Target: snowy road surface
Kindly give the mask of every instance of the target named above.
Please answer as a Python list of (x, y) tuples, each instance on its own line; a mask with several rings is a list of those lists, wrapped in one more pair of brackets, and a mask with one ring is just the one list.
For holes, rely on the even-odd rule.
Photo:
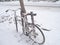
[[(44, 45), (60, 45), (60, 8), (53, 8), (45, 7), (47, 8), (41, 7), (36, 7), (26, 6), (26, 8), (27, 12), (34, 11), (32, 12), (37, 13), (37, 16), (35, 18), (35, 23), (37, 23), (43, 27), (51, 30), (51, 31), (48, 32), (44, 31), (43, 31), (45, 35), (46, 39), (46, 41)], [(27, 43), (25, 38), (27, 38), (25, 36), (23, 37), (24, 36), (20, 37), (18, 36), (20, 35), (15, 32), (15, 26), (12, 22), (12, 24), (10, 24), (6, 21), (5, 23), (0, 23), (0, 45), (31, 45), (31, 42), (29, 42)], [(0, 17), (1, 15), (5, 15), (7, 14), (3, 11), (6, 11), (8, 9), (16, 9), (20, 7), (18, 6), (1, 6), (0, 4)], [(19, 42), (20, 38), (22, 38), (21, 42), (20, 40)], [(20, 26), (19, 29), (20, 30), (21, 30)], [(7, 15), (10, 14), (9, 12)], [(36, 45), (37, 45), (37, 44), (36, 43)]]

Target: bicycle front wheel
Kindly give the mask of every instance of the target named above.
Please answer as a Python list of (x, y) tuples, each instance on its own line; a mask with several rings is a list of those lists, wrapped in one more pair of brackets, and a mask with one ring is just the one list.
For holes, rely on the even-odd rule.
[[(35, 29), (35, 35), (32, 35), (31, 33), (30, 37), (34, 42), (40, 44), (44, 44), (45, 40), (45, 38), (44, 34), (40, 28), (36, 25), (34, 25)], [(31, 26), (32, 26), (32, 25), (31, 24)]]

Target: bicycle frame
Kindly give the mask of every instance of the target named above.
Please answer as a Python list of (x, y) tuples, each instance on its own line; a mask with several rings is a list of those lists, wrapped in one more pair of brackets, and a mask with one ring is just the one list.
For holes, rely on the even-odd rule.
[[(21, 8), (21, 17), (24, 17), (20, 20), (22, 20), (22, 29), (24, 34), (26, 34), (28, 32), (28, 28), (27, 24), (28, 20), (27, 22), (27, 16), (24, 15), (26, 15), (26, 11), (24, 5), (23, 0), (19, 0)], [(32, 24), (34, 24), (34, 21), (32, 12), (31, 11), (31, 16)], [(24, 26), (24, 22), (23, 18), (25, 18), (26, 22)], [(34, 27), (33, 25), (33, 29), (34, 31)], [(25, 31), (26, 31), (26, 32), (25, 33)]]
[[(36, 34), (35, 30), (35, 26), (39, 31), (39, 33), (40, 31), (43, 38), (43, 41), (39, 44), (44, 44), (45, 40), (45, 38), (44, 34), (39, 27), (41, 25), (36, 26), (38, 25), (34, 24), (34, 16), (37, 14), (35, 14), (32, 12), (31, 12), (27, 14), (26, 15), (26, 11), (24, 5), (23, 0), (19, 0), (21, 9), (21, 15), (22, 19), (21, 17), (22, 25), (23, 34), (25, 34), (27, 36), (32, 37), (28, 34), (31, 34), (32, 31), (32, 35), (35, 36), (36, 36), (38, 32)], [(31, 17), (31, 21), (33, 22), (30, 23), (28, 22), (27, 17), (29, 14)], [(30, 32), (29, 29), (28, 25), (31, 25), (32, 26), (32, 30)], [(48, 31), (48, 30), (43, 28), (42, 30), (44, 30)], [(31, 38), (33, 41), (35, 40)]]
[(32, 31), (35, 32), (34, 25), (34, 16), (37, 15), (32, 13), (34, 12), (29, 12), (31, 13), (25, 14), (25, 16), (23, 12), (24, 17), (23, 15), (22, 18), (23, 16), (22, 21), (22, 26), (24, 30), (23, 31), (24, 34), (27, 35), (30, 33), (29, 30), (28, 23), (29, 23), (27, 19), (29, 18), (27, 18), (29, 14), (31, 17), (31, 21), (32, 27)]

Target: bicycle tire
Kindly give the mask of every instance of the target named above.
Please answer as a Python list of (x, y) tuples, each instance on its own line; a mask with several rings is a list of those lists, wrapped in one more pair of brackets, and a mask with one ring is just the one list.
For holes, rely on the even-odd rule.
[[(36, 42), (30, 35), (29, 38), (32, 39), (35, 43), (42, 44), (46, 43), (45, 42), (45, 38), (44, 34), (40, 28), (36, 25), (34, 23), (34, 27), (36, 27), (40, 32), (43, 38), (43, 41), (40, 43), (41, 42)], [(31, 25), (33, 24), (28, 24)]]

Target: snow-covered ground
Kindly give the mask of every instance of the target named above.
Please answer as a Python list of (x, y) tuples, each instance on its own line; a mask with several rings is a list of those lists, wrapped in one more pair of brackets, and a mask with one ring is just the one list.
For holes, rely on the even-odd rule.
[[(44, 31), (43, 31), (45, 35), (46, 39), (46, 42), (42, 45), (60, 45), (60, 8), (56, 8), (46, 7), (35, 7), (29, 6), (25, 6), (25, 7), (27, 11), (27, 12), (34, 11), (32, 12), (37, 13), (37, 16), (35, 18), (35, 23), (37, 23), (43, 27), (51, 30), (51, 31), (48, 32)], [(11, 24), (7, 23), (9, 22), (7, 21), (3, 23), (0, 23), (0, 45), (30, 45), (33, 43), (31, 41), (27, 43), (26, 40), (28, 40), (28, 37), (24, 36), (24, 35), (20, 37), (21, 32), (22, 30), (21, 31), (21, 26), (19, 23), (19, 33), (16, 33), (16, 31), (14, 23), (12, 20), (13, 23)], [(18, 6), (8, 6), (0, 5), (0, 16), (5, 15), (10, 15), (14, 12), (10, 11), (9, 13), (4, 12), (8, 9), (16, 9), (20, 7)], [(1, 22), (1, 17), (0, 20)], [(2, 4), (3, 4), (3, 3), (2, 2)], [(10, 14), (10, 12), (11, 12), (11, 13)], [(20, 39), (21, 39), (21, 40), (20, 41)], [(37, 44), (36, 43), (36, 45), (37, 45)]]

